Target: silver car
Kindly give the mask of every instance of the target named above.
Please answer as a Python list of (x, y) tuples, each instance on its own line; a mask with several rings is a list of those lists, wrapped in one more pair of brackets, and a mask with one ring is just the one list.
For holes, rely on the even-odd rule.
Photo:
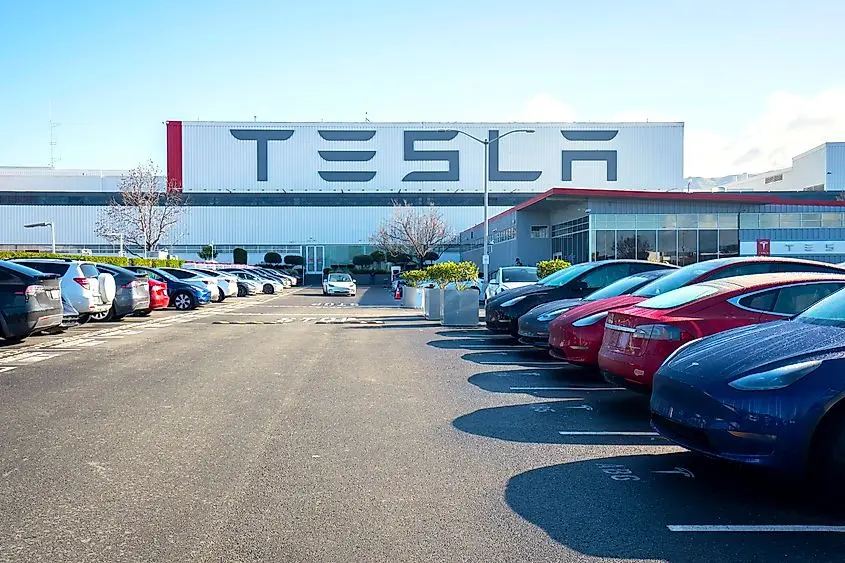
[(90, 262), (56, 259), (17, 259), (16, 262), (45, 273), (53, 273), (61, 276), (61, 292), (79, 314), (79, 323), (83, 324), (89, 320), (92, 314), (105, 312), (110, 309), (116, 294), (116, 284), (112, 275), (107, 273), (101, 273), (94, 262)]

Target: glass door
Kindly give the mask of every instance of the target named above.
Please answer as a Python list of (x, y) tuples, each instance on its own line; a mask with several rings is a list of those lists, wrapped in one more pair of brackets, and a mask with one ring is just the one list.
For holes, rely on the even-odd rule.
[(311, 274), (322, 274), (324, 267), (324, 246), (320, 245), (309, 245), (305, 247), (306, 255), (305, 259), (306, 269), (306, 273)]

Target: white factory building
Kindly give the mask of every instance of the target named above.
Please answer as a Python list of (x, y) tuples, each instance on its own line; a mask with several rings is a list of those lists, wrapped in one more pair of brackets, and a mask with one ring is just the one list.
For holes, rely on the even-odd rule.
[(724, 186), (726, 191), (838, 191), (845, 190), (845, 142), (828, 142), (793, 157), (791, 167), (750, 175), (746, 175)]
[[(622, 190), (675, 190), (683, 188), (683, 123), (245, 123), (169, 121), (166, 126), (167, 176), (186, 196), (188, 211), (181, 225), (164, 245), (171, 253), (191, 260), (202, 246), (213, 242), (223, 261), (230, 260), (233, 248), (244, 247), (256, 261), (267, 251), (304, 255), (308, 272), (319, 272), (328, 265), (349, 263), (354, 255), (372, 251), (369, 241), (381, 222), (390, 216), (395, 202), (438, 207), (456, 234), (482, 221), (485, 146), (469, 136), (490, 140), (487, 171), (491, 217), (554, 188), (598, 188)], [(49, 230), (22, 228), (27, 223), (54, 221), (59, 249), (111, 252), (114, 246), (94, 234), (94, 222), (116, 194), (123, 171), (57, 170), (46, 168), (0, 168), (0, 247), (8, 249), (47, 249)]]

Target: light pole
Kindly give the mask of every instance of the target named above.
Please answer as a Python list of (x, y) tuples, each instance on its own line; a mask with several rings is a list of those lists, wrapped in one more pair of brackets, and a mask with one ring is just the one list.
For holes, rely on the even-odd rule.
[(119, 256), (124, 256), (124, 233), (120, 232), (120, 233), (115, 232), (113, 233), (108, 233), (109, 236), (118, 236), (119, 238)]
[(509, 135), (515, 133), (526, 133), (530, 134), (536, 132), (531, 129), (517, 129), (506, 132), (491, 139), (483, 139), (461, 130), (453, 129), (451, 130), (441, 130), (438, 132), (452, 132), (461, 134), (480, 143), (484, 146), (483, 200), (484, 215), (483, 224), (483, 254), (482, 259), (483, 279), (483, 283), (487, 284), (489, 271), (489, 255), (488, 251), (489, 243), (489, 191), (488, 187), (489, 165), (489, 145), (496, 142)]
[(56, 249), (55, 226), (53, 220), (48, 222), (43, 222), (28, 224), (23, 225), (26, 228), (30, 228), (45, 227), (49, 226), (51, 230), (51, 243), (52, 253), (56, 254)]

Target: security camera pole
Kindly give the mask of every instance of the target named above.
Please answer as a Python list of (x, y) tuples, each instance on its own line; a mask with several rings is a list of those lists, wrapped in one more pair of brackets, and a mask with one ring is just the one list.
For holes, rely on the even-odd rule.
[(483, 283), (487, 283), (489, 271), (489, 255), (488, 251), (489, 243), (489, 191), (488, 187), (489, 165), (489, 145), (513, 133), (533, 133), (536, 131), (529, 129), (518, 129), (509, 131), (491, 139), (483, 139), (461, 130), (441, 130), (438, 132), (452, 132), (461, 134), (478, 142), (484, 146), (483, 200), (484, 216), (483, 223), (484, 227), (482, 267), (483, 269)]
[(51, 230), (51, 251), (54, 255), (56, 252), (56, 247), (55, 226), (53, 220), (48, 222), (43, 222), (28, 224), (23, 225), (26, 228), (32, 228), (45, 227), (49, 226)]

